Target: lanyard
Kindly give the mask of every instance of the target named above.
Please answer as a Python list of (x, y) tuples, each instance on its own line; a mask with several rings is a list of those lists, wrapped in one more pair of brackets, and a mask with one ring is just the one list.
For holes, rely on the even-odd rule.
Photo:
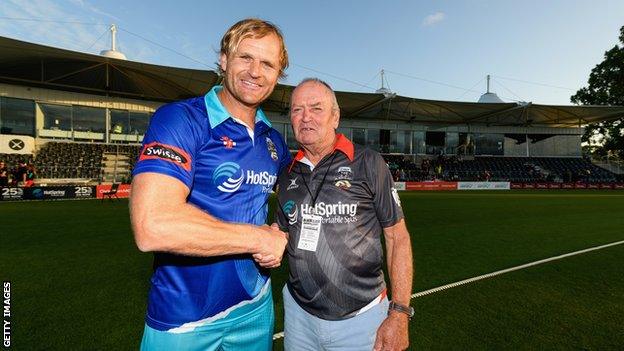
[(316, 192), (316, 194), (312, 194), (312, 193), (306, 181), (304, 176), (302, 174), (302, 179), (306, 188), (312, 199), (312, 208), (314, 208), (319, 195), (325, 183), (326, 178), (329, 172), (330, 171), (336, 156), (336, 152), (334, 152), (327, 170), (324, 175), (320, 184)]
[[(306, 188), (312, 199), (312, 207), (314, 208), (316, 201), (325, 182), (327, 176), (330, 170), (336, 156), (336, 152), (334, 152), (332, 157), (328, 168), (324, 175), (320, 185), (317, 190), (315, 195), (313, 195), (305, 179), (305, 177), (301, 171), (301, 163), (298, 164), (299, 172), (293, 172), (300, 175), (303, 181)], [(278, 197), (278, 201), (277, 199), (279, 209), (284, 217), (287, 218), (287, 216), (283, 209)]]

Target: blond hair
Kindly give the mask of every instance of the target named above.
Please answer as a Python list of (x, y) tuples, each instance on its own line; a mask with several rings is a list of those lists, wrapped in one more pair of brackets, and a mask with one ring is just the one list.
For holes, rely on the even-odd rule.
[[(275, 34), (278, 38), (280, 43), (279, 72), (279, 77), (283, 78), (286, 76), (284, 72), (289, 65), (288, 56), (284, 41), (283, 36), (279, 28), (271, 22), (255, 18), (247, 18), (236, 23), (226, 32), (221, 40), (220, 53), (230, 57), (231, 54), (235, 52), (238, 46), (243, 39), (250, 38), (256, 39), (265, 37), (266, 35)], [(223, 74), (221, 67), (217, 65), (219, 73)]]

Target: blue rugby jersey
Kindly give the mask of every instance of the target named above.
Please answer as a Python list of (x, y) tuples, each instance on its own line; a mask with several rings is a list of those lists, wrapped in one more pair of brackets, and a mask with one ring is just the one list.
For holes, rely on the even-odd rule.
[[(164, 174), (178, 179), (191, 189), (187, 201), (215, 217), (225, 221), (260, 225), (265, 223), (268, 209), (267, 204), (269, 196), (280, 170), (289, 164), (291, 157), (282, 136), (274, 129), (262, 111), (258, 110), (256, 116), (253, 141), (245, 126), (233, 119), (218, 99), (217, 93), (222, 87), (216, 86), (204, 96), (167, 104), (158, 109), (151, 119), (133, 175), (148, 172)], [(268, 279), (268, 271), (259, 268), (249, 255), (213, 257), (191, 257), (165, 253), (154, 253), (154, 268), (148, 300), (146, 323), (156, 330), (168, 330), (179, 327), (186, 323), (198, 321), (211, 317), (243, 301), (250, 300), (257, 296)]]

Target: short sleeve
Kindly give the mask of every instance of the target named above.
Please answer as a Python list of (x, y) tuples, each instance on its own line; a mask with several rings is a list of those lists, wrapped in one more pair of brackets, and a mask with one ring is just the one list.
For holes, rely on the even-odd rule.
[(367, 168), (369, 178), (374, 195), (374, 205), (377, 217), (382, 227), (386, 228), (395, 225), (404, 217), (398, 193), (394, 187), (394, 183), (390, 172), (385, 162), (380, 154), (371, 150), (366, 150)]
[(201, 126), (196, 123), (188, 110), (182, 104), (174, 103), (163, 106), (156, 111), (150, 121), (136, 165), (133, 171), (133, 176), (147, 172), (151, 172), (169, 175), (183, 182), (188, 188), (192, 187), (194, 172), (194, 163), (197, 146), (199, 145), (201, 133)]

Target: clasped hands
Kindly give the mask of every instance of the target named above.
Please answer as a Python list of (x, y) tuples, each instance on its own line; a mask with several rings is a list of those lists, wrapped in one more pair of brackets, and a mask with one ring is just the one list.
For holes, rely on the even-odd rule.
[(270, 226), (266, 225), (256, 227), (256, 231), (260, 231), (260, 236), (259, 244), (255, 251), (252, 255), (254, 259), (261, 267), (268, 268), (275, 268), (280, 266), (287, 242), (288, 242), (288, 234), (281, 231), (276, 223), (275, 223)]

